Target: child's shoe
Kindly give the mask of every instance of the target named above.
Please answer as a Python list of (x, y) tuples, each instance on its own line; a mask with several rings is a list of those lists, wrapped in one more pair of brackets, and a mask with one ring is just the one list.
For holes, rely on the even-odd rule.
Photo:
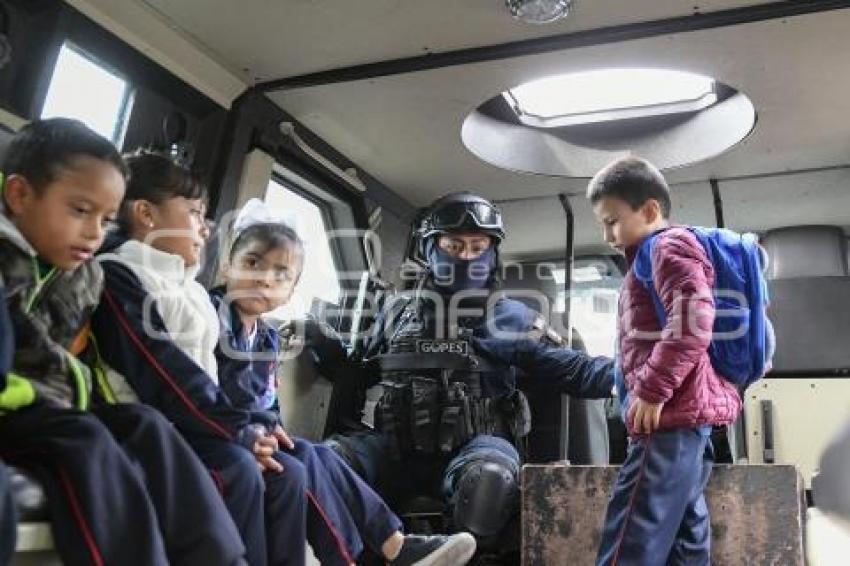
[(476, 549), (476, 541), (472, 535), (464, 532), (448, 536), (444, 535), (425, 536), (417, 535), (406, 535), (401, 549), (397, 557), (388, 564), (392, 566), (463, 566), (472, 558)]

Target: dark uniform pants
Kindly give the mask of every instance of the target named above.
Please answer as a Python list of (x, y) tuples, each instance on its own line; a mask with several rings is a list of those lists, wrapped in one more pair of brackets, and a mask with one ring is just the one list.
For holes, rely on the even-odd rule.
[(285, 462), (283, 473), (261, 472), (252, 453), (235, 443), (222, 439), (205, 438), (193, 440), (192, 444), (216, 483), (247, 548), (247, 559), (250, 566), (279, 565), (301, 566), (305, 563), (306, 541), (306, 477), (302, 466), (295, 460)]
[(243, 448), (230, 442), (205, 439), (193, 443), (219, 487), (248, 548), (249, 565), (304, 565), (308, 540), (323, 565), (350, 565), (363, 549), (362, 535), (370, 545), (373, 539), (385, 540), (401, 524), (392, 522), (387, 516), (393, 517), (381, 500), (350, 471), (330, 450), (299, 439), (293, 451), (277, 451), (273, 457), (285, 468), (282, 473), (269, 472), (261, 473), (252, 454)]
[(607, 510), (596, 566), (709, 565), (710, 527), (708, 511), (703, 493), (711, 472), (714, 456), (710, 438), (696, 429), (682, 429), (655, 433), (630, 439), (626, 460), (621, 468)]
[(95, 408), (90, 413), (37, 405), (0, 416), (0, 454), (7, 461), (30, 471), (44, 485), (50, 509), (55, 546), (66, 565), (148, 565), (173, 564), (202, 565), (219, 564), (226, 566), (238, 563), (245, 550), (213, 483), (189, 447), (172, 426), (156, 410), (140, 405), (113, 405)]
[(401, 529), (402, 524), (399, 518), (393, 514), (381, 498), (346, 464), (334, 450), (324, 445), (311, 443), (302, 439), (295, 439), (295, 449), (288, 453), (302, 463), (307, 475), (308, 495), (311, 504), (309, 538), (316, 554), (322, 564), (332, 564), (346, 558), (338, 549), (341, 543), (347, 552), (349, 565), (364, 549), (364, 544), (379, 554), (382, 545), (393, 532)]

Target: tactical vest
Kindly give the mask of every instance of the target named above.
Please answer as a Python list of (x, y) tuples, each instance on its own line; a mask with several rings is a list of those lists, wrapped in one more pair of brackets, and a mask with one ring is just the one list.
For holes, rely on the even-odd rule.
[(516, 389), (508, 395), (489, 397), (482, 396), (482, 376), (487, 372), (507, 371), (508, 368), (497, 366), (474, 354), (471, 340), (473, 327), (458, 327), (455, 337), (448, 339), (433, 339), (433, 330), (419, 315), (413, 303), (401, 314), (385, 352), (371, 360), (380, 372), (383, 392), (375, 411), (375, 424), (388, 441), (390, 452), (398, 459), (410, 454), (448, 455), (460, 448), (475, 436), (485, 434), (506, 438), (521, 448), (522, 440), (530, 430), (530, 412), (524, 395)]

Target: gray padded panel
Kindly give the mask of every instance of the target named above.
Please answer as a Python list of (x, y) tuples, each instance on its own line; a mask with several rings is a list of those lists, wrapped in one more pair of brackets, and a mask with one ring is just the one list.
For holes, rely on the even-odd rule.
[(771, 306), (767, 314), (773, 323), (776, 334), (777, 351), (774, 360), (774, 372), (825, 371), (850, 368), (850, 277), (817, 277), (812, 278), (778, 279), (770, 282), (770, 292)]
[(803, 277), (842, 276), (848, 274), (846, 238), (842, 229), (835, 226), (802, 226), (778, 229), (771, 231), (763, 238), (762, 243), (770, 258), (767, 275), (768, 279), (783, 279)]

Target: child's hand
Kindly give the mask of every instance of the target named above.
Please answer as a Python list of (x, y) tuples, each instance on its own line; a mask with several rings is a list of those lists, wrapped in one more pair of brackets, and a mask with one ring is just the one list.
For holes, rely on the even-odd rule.
[(633, 430), (639, 434), (649, 434), (658, 428), (660, 420), (661, 413), (664, 403), (649, 403), (637, 397), (636, 397), (629, 408), (628, 414), (628, 418), (633, 424)]
[(290, 450), (294, 449), (294, 443), (288, 435), (280, 425), (277, 425), (274, 429), (271, 434), (277, 441), (282, 448)]
[(259, 436), (255, 442), (253, 449), (253, 453), (261, 470), (266, 471), (283, 472), (283, 466), (273, 457), (274, 453), (278, 448), (278, 444), (277, 439), (273, 436), (269, 435), (267, 436)]

